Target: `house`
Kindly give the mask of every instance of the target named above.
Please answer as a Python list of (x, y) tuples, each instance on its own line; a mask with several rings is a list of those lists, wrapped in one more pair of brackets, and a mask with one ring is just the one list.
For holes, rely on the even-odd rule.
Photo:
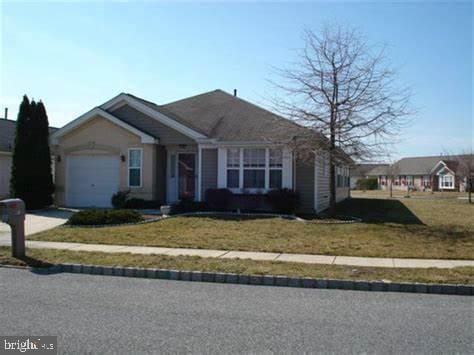
[[(50, 137), (56, 157), (56, 202), (60, 205), (83, 207), (91, 206), (108, 207), (115, 192), (129, 190), (132, 197), (169, 203), (184, 199), (204, 201), (208, 188), (228, 188), (243, 204), (273, 189), (284, 188), (296, 189), (300, 194), (301, 210), (307, 212), (318, 212), (327, 208), (329, 203), (329, 173), (327, 152), (320, 151), (309, 159), (299, 159), (288, 144), (296, 135), (314, 131), (296, 124), (262, 108), (221, 90), (216, 90), (163, 105), (159, 105), (126, 93), (122, 93), (101, 105), (90, 110), (61, 128)], [(337, 165), (337, 201), (349, 197), (349, 157)]]
[[(0, 118), (0, 199), (8, 197), (10, 193), (10, 185), (11, 169), (13, 150), (15, 137), (16, 127), (16, 121), (4, 118)], [(50, 127), (50, 135), (58, 128)], [(53, 165), (53, 171), (54, 169), (54, 163)]]
[(12, 153), (15, 134), (16, 125), (16, 121), (9, 120), (4, 118), (0, 118), (0, 199), (8, 197), (10, 188), (11, 165), (12, 159)]
[(395, 190), (407, 190), (408, 188), (421, 191), (466, 191), (466, 177), (462, 175), (458, 168), (459, 161), (463, 156), (441, 156), (415, 157), (409, 157), (401, 159), (389, 167), (377, 167), (368, 172), (368, 174), (378, 176), (378, 183), (379, 189), (385, 190), (390, 189), (390, 185), (393, 175), (393, 183), (392, 188)]
[(380, 168), (385, 168), (389, 166), (389, 164), (357, 164), (350, 168), (350, 188), (352, 189), (356, 188), (358, 180), (372, 178), (377, 179), (379, 175), (368, 175), (370, 174), (367, 174), (376, 168), (382, 167)]

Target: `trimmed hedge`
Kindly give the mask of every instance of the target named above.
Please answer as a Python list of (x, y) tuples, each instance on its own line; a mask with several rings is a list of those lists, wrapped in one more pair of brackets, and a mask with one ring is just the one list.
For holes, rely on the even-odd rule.
[(139, 198), (131, 198), (127, 200), (126, 200), (124, 208), (129, 209), (158, 209), (160, 208), (162, 204), (160, 201), (154, 200), (147, 200)]
[(72, 215), (69, 219), (67, 224), (72, 225), (106, 225), (130, 223), (134, 223), (142, 221), (143, 217), (135, 210), (125, 210), (121, 209), (107, 210), (92, 209), (90, 210), (84, 210), (76, 213)]
[(117, 209), (121, 209), (125, 208), (128, 196), (128, 194), (131, 192), (129, 191), (119, 191), (113, 195), (111, 199), (111, 203), (114, 208)]
[(299, 195), (296, 191), (286, 188), (283, 189), (271, 190), (267, 195), (268, 200), (273, 210), (279, 213), (294, 214), (297, 210), (299, 206), (300, 200)]
[(172, 205), (171, 214), (187, 213), (192, 212), (199, 212), (210, 211), (206, 202), (188, 200), (184, 199), (177, 203)]
[(219, 188), (215, 189), (206, 189), (206, 200), (210, 209), (220, 211), (224, 211), (228, 209), (230, 204), (231, 199), (233, 194), (229, 189), (223, 188)]

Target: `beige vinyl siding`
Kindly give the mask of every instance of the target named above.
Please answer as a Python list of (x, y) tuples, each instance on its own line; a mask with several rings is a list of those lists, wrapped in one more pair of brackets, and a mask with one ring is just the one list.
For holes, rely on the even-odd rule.
[(217, 188), (217, 178), (218, 170), (217, 172), (218, 150), (216, 149), (202, 149), (202, 169), (201, 184), (202, 198), (204, 201), (206, 194), (206, 190), (212, 188)]
[(112, 114), (130, 125), (156, 137), (159, 138), (159, 144), (163, 145), (195, 144), (195, 141), (183, 134), (165, 125), (153, 118), (148, 116), (133, 108), (127, 105), (124, 105), (110, 112)]
[(313, 161), (306, 161), (296, 160), (295, 184), (295, 188), (298, 192), (300, 196), (300, 208), (301, 212), (308, 213), (314, 212), (315, 174), (315, 169)]

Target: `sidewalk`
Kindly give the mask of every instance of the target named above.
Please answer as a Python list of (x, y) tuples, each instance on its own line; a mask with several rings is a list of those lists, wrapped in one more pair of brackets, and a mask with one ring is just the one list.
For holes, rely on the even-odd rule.
[[(211, 257), (224, 259), (233, 258), (273, 261), (305, 263), (311, 264), (344, 265), (364, 267), (384, 267), (407, 268), (451, 268), (465, 266), (469, 266), (474, 267), (474, 260), (421, 259), (387, 258), (316, 255), (308, 254), (295, 254), (260, 252), (232, 251), (224, 250), (198, 249), (174, 248), (136, 246), (93, 244), (38, 241), (26, 241), (27, 248), (42, 249), (55, 249), (75, 251), (81, 251), (115, 253), (126, 253), (150, 255), (151, 254), (174, 256), (182, 255), (187, 256)], [(10, 246), (10, 238), (5, 236), (0, 236), (0, 246)]]

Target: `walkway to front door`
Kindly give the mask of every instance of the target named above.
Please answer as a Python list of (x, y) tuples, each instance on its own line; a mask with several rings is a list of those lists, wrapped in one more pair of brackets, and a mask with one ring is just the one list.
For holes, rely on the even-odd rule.
[(195, 153), (178, 153), (178, 197), (181, 201), (183, 199), (194, 200), (195, 196)]

